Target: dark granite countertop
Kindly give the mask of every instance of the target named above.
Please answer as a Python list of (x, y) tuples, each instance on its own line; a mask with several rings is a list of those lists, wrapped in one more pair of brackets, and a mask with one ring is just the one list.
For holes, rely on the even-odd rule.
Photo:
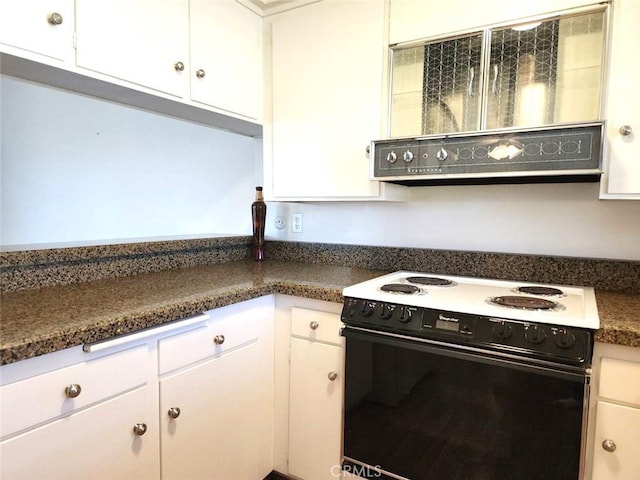
[[(182, 268), (115, 278), (6, 293), (2, 297), (2, 316), (0, 324), (0, 364), (5, 364), (161, 324), (204, 311), (273, 293), (279, 293), (335, 302), (342, 302), (342, 288), (388, 272), (363, 268), (269, 260), (261, 263), (242, 260), (213, 265)], [(597, 341), (640, 347), (640, 295), (596, 290), (601, 326), (596, 336)]]

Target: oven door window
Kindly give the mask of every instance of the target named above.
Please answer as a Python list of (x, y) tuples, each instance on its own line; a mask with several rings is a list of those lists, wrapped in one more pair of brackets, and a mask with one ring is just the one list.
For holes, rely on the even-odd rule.
[(566, 377), (538, 369), (497, 362), (466, 355), (461, 358), (447, 350), (442, 354), (416, 347), (416, 342), (388, 341), (380, 342), (373, 334), (371, 339), (353, 338), (347, 334), (346, 353), (344, 457), (410, 479), (451, 480), (575, 480), (579, 477), (582, 437), (583, 407), (586, 394), (585, 379)]

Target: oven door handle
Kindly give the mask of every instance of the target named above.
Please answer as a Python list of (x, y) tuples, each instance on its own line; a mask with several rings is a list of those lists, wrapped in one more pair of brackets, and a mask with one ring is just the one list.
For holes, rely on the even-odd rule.
[(406, 348), (422, 352), (451, 357), (486, 364), (511, 368), (522, 371), (526, 371), (585, 384), (590, 383), (591, 372), (589, 368), (574, 367), (535, 359), (525, 359), (519, 356), (503, 352), (483, 350), (479, 348), (408, 336), (387, 332), (381, 332), (359, 327), (344, 326), (339, 333), (347, 339), (346, 348), (349, 348), (349, 338), (357, 339), (402, 348)]

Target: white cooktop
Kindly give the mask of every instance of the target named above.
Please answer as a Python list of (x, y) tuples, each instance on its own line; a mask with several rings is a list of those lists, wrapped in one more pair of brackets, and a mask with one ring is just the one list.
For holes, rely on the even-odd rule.
[[(346, 297), (353, 297), (368, 300), (479, 315), (492, 317), (590, 329), (599, 329), (599, 320), (594, 289), (590, 287), (581, 287), (465, 277), (405, 271), (398, 271), (345, 288), (342, 293)], [(434, 286), (413, 284), (421, 288), (418, 294), (405, 294), (381, 291), (380, 287), (392, 283), (408, 283), (405, 279), (412, 276), (424, 276), (441, 278), (455, 282), (454, 286)], [(516, 296), (542, 299), (558, 303), (560, 307), (550, 310), (525, 310), (492, 304), (487, 299), (499, 296)], [(541, 286), (559, 289), (564, 293), (560, 296), (536, 295), (517, 292), (516, 288), (524, 286)]]

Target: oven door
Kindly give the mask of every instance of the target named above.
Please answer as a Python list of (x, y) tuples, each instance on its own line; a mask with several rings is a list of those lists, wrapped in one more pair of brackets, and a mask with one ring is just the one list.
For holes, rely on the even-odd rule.
[(343, 469), (360, 477), (423, 480), (576, 480), (582, 477), (589, 385), (589, 372), (533, 364), (516, 358), (500, 358), (482, 351), (376, 332), (354, 327), (345, 327), (342, 332), (346, 340), (346, 353)]

